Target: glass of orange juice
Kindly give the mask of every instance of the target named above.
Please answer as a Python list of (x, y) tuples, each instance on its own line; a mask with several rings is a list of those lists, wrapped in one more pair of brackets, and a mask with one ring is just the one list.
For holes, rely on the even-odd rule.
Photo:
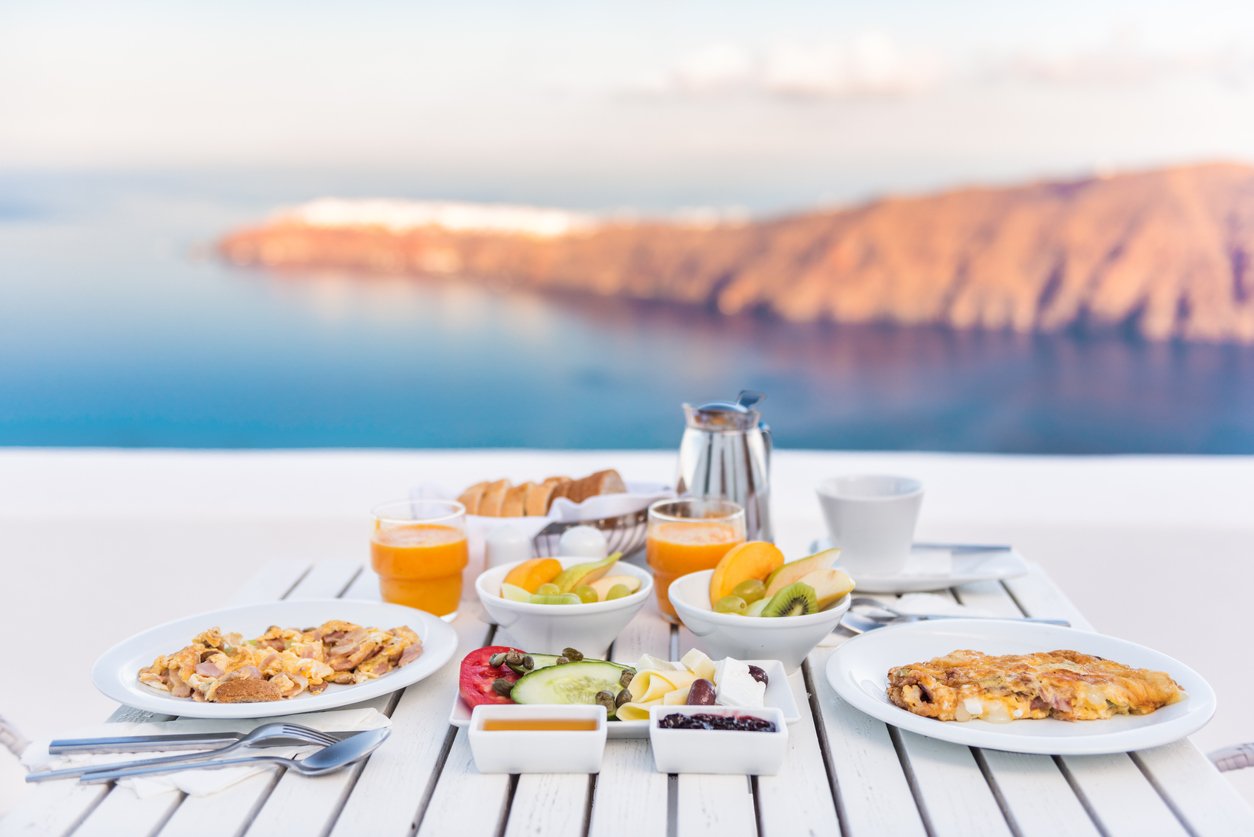
[(679, 621), (667, 595), (670, 583), (682, 575), (715, 567), (727, 551), (746, 540), (745, 512), (742, 506), (729, 500), (709, 498), (681, 498), (656, 502), (649, 508), (646, 547), (647, 561), (653, 573), (658, 604), (662, 614), (673, 622)]
[(462, 590), (463, 571), (469, 561), (464, 506), (456, 501), (420, 499), (395, 501), (377, 507), (373, 512), (374, 520), (370, 546), (372, 566), (380, 578), (381, 595), (385, 601), (404, 605), (442, 616), (456, 616)]

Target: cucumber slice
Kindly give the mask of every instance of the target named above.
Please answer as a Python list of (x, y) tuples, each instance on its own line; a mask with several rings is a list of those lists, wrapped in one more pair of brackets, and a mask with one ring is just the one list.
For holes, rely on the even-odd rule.
[(520, 678), (514, 685), (510, 695), (514, 702), (521, 704), (570, 704), (587, 705), (596, 704), (595, 695), (603, 690), (615, 695), (623, 688), (620, 682), (623, 668), (609, 662), (586, 660), (559, 665), (554, 665), (536, 669)]
[(557, 655), (541, 654), (532, 653), (531, 656), (535, 664), (534, 669), (540, 669), (556, 665)]
[[(535, 665), (536, 670), (556, 665), (558, 655), (531, 653), (528, 655), (531, 656)], [(627, 667), (619, 664), (601, 660), (595, 660), (585, 659), (584, 662), (593, 662), (606, 663), (617, 667), (621, 670)]]

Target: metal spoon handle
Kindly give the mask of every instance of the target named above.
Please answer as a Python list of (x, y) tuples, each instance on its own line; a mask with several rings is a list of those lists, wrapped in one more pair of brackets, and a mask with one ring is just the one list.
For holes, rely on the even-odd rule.
[[(1023, 617), (975, 616), (952, 614), (934, 614), (926, 615), (904, 614), (897, 618), (904, 621), (926, 621), (959, 619), (960, 620), (1006, 621), (1045, 624), (1067, 627), (1071, 627), (1069, 620), (1054, 618)], [(886, 620), (889, 622), (897, 620)]]
[(213, 769), (231, 766), (261, 762), (279, 763), (290, 766), (295, 763), (294, 760), (276, 756), (260, 754), (259, 755), (206, 761), (185, 762), (177, 764), (165, 764), (134, 768), (121, 768), (87, 772), (80, 778), (80, 782), (86, 784), (109, 782), (120, 778), (176, 772), (194, 769)]
[(53, 770), (30, 773), (25, 777), (28, 784), (56, 779), (78, 776), (88, 773), (106, 772), (121, 769), (170, 764), (181, 764), (223, 755), (241, 747), (244, 742), (240, 740), (219, 748), (201, 752), (183, 753), (167, 756), (99, 764), (86, 764)]

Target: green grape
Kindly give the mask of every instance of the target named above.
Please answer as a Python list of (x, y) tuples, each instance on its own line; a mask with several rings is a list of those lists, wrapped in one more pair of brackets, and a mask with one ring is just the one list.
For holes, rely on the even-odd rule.
[(766, 590), (766, 586), (761, 580), (755, 579), (749, 579), (736, 585), (732, 592), (736, 596), (740, 597), (750, 604), (764, 597)]
[(561, 593), (561, 589), (556, 584), (550, 583), (546, 583), (539, 585), (535, 592), (536, 595), (557, 595)]
[(734, 595), (730, 595), (722, 598), (714, 604), (714, 610), (719, 613), (738, 614), (743, 615), (748, 607), (748, 603), (741, 597)]
[(584, 603), (595, 603), (599, 601), (598, 595), (595, 589), (590, 586), (584, 585), (575, 588), (572, 592)]
[(631, 592), (627, 585), (621, 584), (615, 584), (608, 590), (606, 597), (606, 601), (612, 600), (630, 595)]

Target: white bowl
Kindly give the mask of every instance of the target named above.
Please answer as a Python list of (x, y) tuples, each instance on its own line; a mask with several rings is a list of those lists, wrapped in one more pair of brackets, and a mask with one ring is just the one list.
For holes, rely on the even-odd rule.
[[(599, 705), (559, 705), (539, 706), (486, 704), (475, 707), (470, 721), (469, 742), (477, 769), (482, 773), (599, 773), (608, 732), (606, 708)], [(484, 730), (484, 720), (516, 720), (520, 719), (591, 720), (597, 724), (594, 730), (562, 731)]]
[(779, 659), (789, 673), (797, 669), (811, 650), (834, 629), (851, 604), (848, 593), (833, 606), (819, 613), (786, 617), (756, 617), (714, 612), (709, 597), (709, 585), (713, 570), (704, 570), (682, 576), (670, 584), (668, 596), (685, 626), (701, 640), (699, 646), (714, 659), (731, 656), (736, 659)]
[[(781, 767), (787, 753), (788, 733), (782, 711), (776, 707), (740, 708), (719, 706), (655, 705), (650, 708), (650, 742), (657, 771), (670, 774), (691, 773), (758, 775), (775, 775)], [(659, 727), (662, 717), (676, 713), (688, 715), (699, 714), (752, 716), (774, 723), (776, 731), (752, 731), (669, 729)]]
[[(632, 618), (648, 601), (653, 589), (652, 576), (648, 571), (620, 560), (611, 571), (609, 575), (629, 575), (642, 581), (640, 589), (630, 595), (610, 601), (573, 605), (549, 605), (510, 601), (500, 595), (501, 584), (510, 571), (521, 562), (515, 562), (491, 568), (478, 576), (474, 585), (481, 602), (493, 621), (507, 631), (509, 643), (528, 651), (540, 653), (560, 653), (564, 647), (575, 647), (588, 656), (602, 654)], [(593, 560), (586, 557), (560, 557), (563, 568)]]

